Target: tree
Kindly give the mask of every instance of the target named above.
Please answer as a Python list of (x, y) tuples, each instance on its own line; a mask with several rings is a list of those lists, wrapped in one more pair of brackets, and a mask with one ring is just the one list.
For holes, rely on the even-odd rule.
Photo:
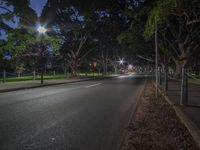
[(17, 18), (19, 18), (19, 24), (22, 26), (28, 26), (26, 25), (32, 26), (34, 25), (36, 20), (37, 20), (37, 17), (34, 10), (33, 9), (29, 7), (29, 0), (1, 0), (0, 3), (0, 8), (2, 11), (1, 15), (0, 16), (0, 27), (4, 30), (9, 30), (9, 32), (12, 28), (4, 21), (10, 21), (14, 23), (16, 23)]
[(83, 28), (78, 31), (77, 30), (73, 30), (69, 32), (67, 34), (61, 49), (60, 52), (63, 57), (68, 63), (69, 67), (71, 68), (72, 74), (76, 76), (77, 74), (78, 68), (85, 58), (90, 52), (96, 48), (95, 44), (94, 46), (95, 40), (94, 42), (92, 38), (91, 40), (90, 34), (86, 32), (85, 33)]
[[(0, 8), (3, 12), (0, 16), (0, 25), (2, 30), (6, 31), (7, 37), (3, 43), (6, 43), (4, 44), (3, 44), (0, 50), (3, 56), (8, 55), (10, 59), (6, 62), (12, 63), (11, 67), (12, 66), (17, 65), (19, 61), (15, 61), (21, 59), (15, 59), (17, 55), (18, 56), (24, 52), (25, 43), (27, 43), (27, 40), (33, 41), (29, 34), (26, 34), (25, 30), (20, 29), (20, 27), (24, 27), (31, 24), (31, 26), (34, 20), (35, 22), (36, 15), (34, 11), (29, 7), (29, 1), (27, 0), (2, 0), (0, 3)], [(15, 29), (6, 22), (11, 21), (16, 24), (18, 23), (18, 27)], [(16, 30), (20, 30), (19, 32)], [(17, 34), (20, 33), (19, 35)], [(25, 34), (27, 35), (22, 35)]]
[(180, 77), (182, 67), (187, 64), (190, 57), (193, 53), (199, 49), (200, 44), (199, 42), (200, 38), (199, 34), (200, 30), (200, 2), (196, 0), (190, 0), (192, 1), (184, 0), (177, 1), (175, 0), (169, 0), (165, 1), (161, 0), (158, 0), (156, 4), (152, 9), (148, 17), (148, 20), (146, 24), (144, 35), (149, 40), (154, 33), (154, 31), (155, 19), (159, 25), (160, 35), (165, 42), (167, 42), (170, 47), (171, 52), (172, 56), (172, 60), (175, 62), (176, 68), (176, 72), (175, 77), (178, 78)]
[(8, 53), (9, 51), (10, 59), (11, 57), (10, 61), (16, 69), (22, 65), (26, 67), (25, 68), (29, 69), (33, 69), (34, 66), (35, 68), (36, 59), (39, 59), (40, 55), (41, 57), (40, 50), (41, 52), (40, 47), (41, 44), (45, 45), (45, 52), (46, 54), (50, 52), (50, 49), (56, 52), (59, 48), (58, 41), (56, 37), (57, 36), (51, 35), (47, 36), (44, 40), (43, 38), (42, 44), (40, 38), (37, 38), (37, 34), (36, 32), (28, 31), (25, 29), (17, 29), (13, 30), (13, 32), (8, 34), (8, 40), (4, 42), (5, 44), (0, 47), (3, 49), (4, 49), (4, 53)]
[[(49, 0), (44, 10), (42, 17), (45, 23), (45, 18), (50, 18), (49, 23), (59, 29), (59, 33), (58, 33), (63, 41), (62, 52), (65, 48), (65, 52), (72, 50), (70, 43), (73, 41), (68, 42), (68, 36), (72, 36), (72, 37), (76, 36), (81, 41), (75, 42), (77, 43), (76, 47), (78, 47), (82, 40), (81, 36), (82, 33), (83, 37), (88, 37), (90, 45), (94, 45), (90, 47), (92, 48), (97, 47), (102, 51), (94, 51), (100, 55), (101, 55), (103, 50), (104, 55), (108, 51), (112, 51), (112, 46), (117, 43), (116, 37), (121, 30), (125, 21), (125, 20), (121, 12), (122, 7), (125, 5), (124, 1), (118, 1), (114, 2), (114, 4), (112, 0), (106, 1), (108, 0), (98, 1), (100, 2), (90, 0), (84, 1), (63, 1), (65, 0), (57, 1)], [(90, 48), (80, 51), (76, 54), (82, 55), (83, 51), (87, 51), (86, 54), (91, 53)], [(69, 59), (69, 54), (66, 58), (71, 67), (72, 65), (70, 62), (75, 55)], [(75, 29), (78, 34), (78, 36), (75, 34), (70, 34), (75, 32)], [(73, 53), (80, 48), (74, 48)], [(108, 63), (108, 59), (104, 64), (104, 67)], [(88, 39), (87, 42), (82, 42), (88, 45)], [(95, 42), (96, 39), (99, 42)], [(79, 59), (83, 57), (79, 57)], [(96, 54), (93, 55), (96, 56)], [(83, 31), (84, 28), (84, 33)]]
[(143, 34), (149, 11), (150, 11), (154, 1), (152, 0), (144, 0), (146, 1), (134, 0), (136, 1), (131, 1), (127, 2), (127, 5), (125, 11), (124, 9), (124, 13), (127, 17), (128, 26), (127, 29), (120, 33), (117, 39), (120, 44), (124, 50), (126, 54), (127, 54), (133, 58), (138, 61), (134, 61), (135, 65), (140, 65), (145, 64), (152, 65), (154, 58), (154, 41), (152, 40), (148, 40), (150, 41), (146, 42), (144, 36), (143, 38)]

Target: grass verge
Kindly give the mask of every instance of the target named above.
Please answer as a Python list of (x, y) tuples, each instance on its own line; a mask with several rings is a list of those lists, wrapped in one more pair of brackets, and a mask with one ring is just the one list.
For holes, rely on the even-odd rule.
[[(27, 81), (31, 81), (33, 80), (33, 76), (22, 76), (20, 77), (8, 77), (6, 78), (6, 82), (14, 82)], [(63, 74), (59, 74), (57, 75), (44, 75), (44, 80), (57, 79), (62, 79), (69, 78), (72, 76), (67, 76)], [(91, 73), (86, 73), (88, 74), (84, 73), (80, 73), (79, 75), (78, 73), (78, 77), (91, 77), (96, 76), (94, 77), (101, 76), (102, 76), (102, 74), (94, 73), (95, 74)], [(37, 75), (35, 79), (35, 80), (39, 80), (41, 79), (40, 75)], [(2, 77), (1, 79), (0, 77), (0, 82), (3, 81)]]

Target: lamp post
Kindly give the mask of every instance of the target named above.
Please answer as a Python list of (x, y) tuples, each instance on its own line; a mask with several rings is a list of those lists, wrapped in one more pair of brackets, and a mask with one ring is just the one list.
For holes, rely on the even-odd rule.
[[(44, 26), (39, 26), (37, 29), (37, 30), (42, 37), (42, 39), (45, 34), (46, 34), (47, 30)], [(44, 73), (44, 69), (42, 61), (41, 61), (42, 65), (41, 72), (41, 84), (45, 83), (44, 82), (44, 77), (43, 79)], [(41, 60), (43, 59), (44, 51), (42, 48), (45, 48), (43, 46), (39, 47), (41, 48), (41, 53), (40, 57), (41, 55)], [(42, 40), (41, 39), (41, 41), (42, 41)]]
[(155, 17), (155, 64), (156, 78), (156, 99), (158, 96), (158, 37), (157, 39), (158, 30), (157, 21)]
[(120, 71), (122, 74), (124, 65), (124, 60), (122, 59), (121, 58), (118, 62), (120, 67)]
[(131, 72), (133, 71), (133, 67), (130, 63), (128, 66), (128, 71)]

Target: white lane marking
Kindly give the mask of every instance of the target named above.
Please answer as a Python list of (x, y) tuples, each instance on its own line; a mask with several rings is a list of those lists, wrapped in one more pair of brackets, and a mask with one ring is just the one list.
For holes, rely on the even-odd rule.
[(85, 86), (85, 88), (88, 88), (100, 85), (103, 83), (98, 83), (96, 84)]

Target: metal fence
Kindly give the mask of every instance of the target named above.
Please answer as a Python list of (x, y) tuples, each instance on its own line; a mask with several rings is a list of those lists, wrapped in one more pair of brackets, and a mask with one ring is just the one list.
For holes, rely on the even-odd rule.
[[(3, 72), (0, 72), (0, 82), (4, 83), (8, 81), (12, 81), (27, 80), (33, 80), (33, 81), (37, 79), (40, 79), (41, 73), (36, 71), (28, 72), (8, 72), (4, 70)], [(56, 75), (63, 75), (63, 77), (66, 76), (67, 78), (68, 74), (66, 73), (64, 73), (53, 71), (49, 72), (47, 72), (43, 75), (48, 76), (50, 77), (48, 78), (55, 79), (56, 77)]]
[[(182, 66), (182, 72), (181, 79), (179, 81), (181, 82), (180, 87), (181, 85), (180, 90), (181, 88), (180, 93), (180, 103), (178, 104), (183, 105), (188, 105), (188, 97), (189, 93), (188, 86), (190, 84), (199, 84), (200, 86), (200, 75), (197, 75), (193, 74), (193, 70), (189, 70), (185, 65), (183, 68)], [(164, 90), (166, 93), (169, 89), (170, 90), (168, 85), (168, 81), (171, 79), (173, 79), (173, 73), (168, 72), (168, 73), (163, 71), (162, 69), (159, 69), (158, 76), (158, 86)]]

